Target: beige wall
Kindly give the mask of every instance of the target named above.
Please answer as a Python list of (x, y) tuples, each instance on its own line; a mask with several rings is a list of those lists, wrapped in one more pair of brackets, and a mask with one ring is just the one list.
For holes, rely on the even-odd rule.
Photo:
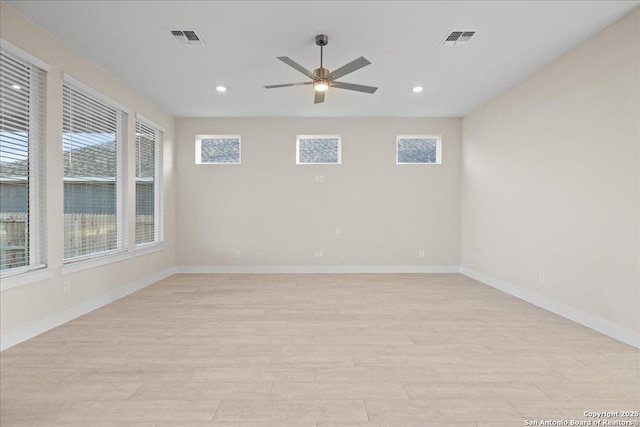
[[(640, 10), (636, 10), (629, 15), (575, 48), (520, 84), (463, 119), (462, 204), (462, 268), (484, 275), (580, 313), (627, 336), (639, 332), (639, 250), (640, 32)], [(544, 283), (540, 283), (539, 272), (544, 272)]]
[[(3, 336), (78, 307), (105, 294), (175, 267), (175, 218), (174, 205), (175, 171), (173, 167), (174, 149), (174, 118), (46, 32), (5, 4), (0, 2), (0, 37), (50, 65), (52, 70), (47, 75), (46, 144), (47, 177), (48, 265), (53, 271), (53, 278), (3, 291), (1, 295), (1, 332)], [(63, 209), (63, 164), (61, 144), (62, 132), (62, 72), (68, 73), (82, 82), (132, 110), (129, 116), (128, 140), (133, 141), (135, 137), (134, 127), (136, 111), (165, 128), (163, 181), (164, 187), (165, 239), (168, 247), (163, 251), (63, 276), (59, 275), (62, 263), (63, 231), (62, 213)], [(133, 248), (135, 241), (135, 200), (133, 180), (129, 180), (128, 192), (129, 236), (129, 246)], [(63, 281), (71, 281), (71, 292), (63, 295)], [(134, 163), (130, 162), (128, 169), (129, 176), (135, 176)], [(133, 144), (129, 144), (129, 159), (134, 157)]]
[[(178, 119), (176, 124), (177, 156), (178, 249), (177, 262), (178, 266), (303, 266), (459, 266), (460, 195), (460, 119), (363, 119), (357, 118), (321, 119), (284, 118), (280, 119), (248, 119)], [(441, 134), (443, 138), (443, 165), (395, 165), (395, 140), (397, 134)], [(196, 134), (240, 134), (242, 138), (242, 165), (195, 165), (194, 140)], [(295, 142), (297, 134), (338, 134), (342, 136), (342, 165), (295, 165)], [(324, 258), (314, 258), (314, 250), (323, 250)], [(324, 183), (315, 183), (315, 176), (324, 176)], [(336, 236), (335, 227), (341, 227), (342, 234)], [(426, 251), (423, 258), (418, 257), (420, 249)], [(235, 250), (240, 250), (241, 258), (235, 258)]]

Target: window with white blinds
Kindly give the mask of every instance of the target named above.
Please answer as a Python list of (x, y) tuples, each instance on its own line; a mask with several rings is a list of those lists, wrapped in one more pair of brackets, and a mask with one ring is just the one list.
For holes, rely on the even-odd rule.
[(135, 133), (136, 132), (135, 162), (136, 174), (136, 243), (138, 247), (162, 242), (162, 217), (160, 184), (161, 156), (163, 133), (161, 128), (137, 114)]
[(21, 272), (44, 266), (45, 260), (45, 173), (44, 137), (45, 83), (46, 72), (39, 67), (0, 47), (0, 271), (3, 275)]
[(114, 103), (66, 75), (63, 90), (63, 136), (62, 140), (64, 168), (64, 261), (75, 261), (91, 256), (105, 255), (126, 248), (126, 221), (124, 221), (124, 181), (125, 143), (127, 112)]

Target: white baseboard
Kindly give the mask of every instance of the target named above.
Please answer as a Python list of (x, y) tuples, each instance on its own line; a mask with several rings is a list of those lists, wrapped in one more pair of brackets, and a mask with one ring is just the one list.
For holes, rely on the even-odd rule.
[(566, 304), (540, 295), (505, 282), (501, 280), (467, 268), (461, 267), (460, 272), (465, 275), (478, 281), (530, 303), (561, 316), (620, 341), (635, 347), (640, 348), (640, 338), (639, 334), (632, 330), (610, 321), (593, 315)]
[(269, 274), (322, 273), (327, 274), (334, 273), (338, 274), (357, 273), (460, 273), (459, 266), (405, 266), (401, 265), (381, 266), (340, 266), (320, 265), (318, 266), (181, 266), (176, 268), (176, 273), (250, 273)]
[(175, 268), (170, 268), (111, 291), (46, 318), (11, 332), (4, 334), (0, 337), (0, 352), (65, 323), (130, 294), (148, 286), (158, 281), (175, 274)]

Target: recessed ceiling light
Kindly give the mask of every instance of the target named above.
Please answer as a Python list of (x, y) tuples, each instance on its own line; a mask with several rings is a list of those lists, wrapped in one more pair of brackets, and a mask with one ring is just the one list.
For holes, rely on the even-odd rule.
[(227, 88), (224, 86), (217, 86), (216, 89), (219, 92), (226, 92)]
[(421, 86), (416, 86), (412, 88), (413, 92), (418, 93), (423, 91), (423, 87)]
[(21, 86), (20, 86), (17, 84), (13, 84), (12, 86), (11, 84), (11, 88), (15, 90), (21, 90)]

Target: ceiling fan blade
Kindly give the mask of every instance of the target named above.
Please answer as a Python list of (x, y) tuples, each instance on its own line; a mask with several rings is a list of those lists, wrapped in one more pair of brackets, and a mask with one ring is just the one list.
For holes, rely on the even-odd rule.
[(278, 59), (297, 70), (305, 75), (310, 78), (314, 80), (318, 79), (318, 77), (310, 71), (303, 67), (302, 66), (291, 59), (285, 56), (280, 56), (282, 57), (277, 57)]
[(323, 91), (315, 91), (314, 104), (323, 103), (324, 101), (325, 96), (325, 92)]
[(356, 91), (372, 94), (379, 88), (369, 86), (340, 82), (332, 82), (331, 87)]
[(330, 80), (334, 80), (339, 78), (345, 75), (355, 71), (368, 65), (372, 63), (363, 57), (360, 57), (347, 64), (335, 70), (329, 74), (326, 78)]
[(293, 83), (285, 84), (271, 85), (263, 86), (263, 87), (268, 89), (286, 87), (296, 86), (309, 85), (313, 83), (314, 82), (306, 82), (302, 83)]

